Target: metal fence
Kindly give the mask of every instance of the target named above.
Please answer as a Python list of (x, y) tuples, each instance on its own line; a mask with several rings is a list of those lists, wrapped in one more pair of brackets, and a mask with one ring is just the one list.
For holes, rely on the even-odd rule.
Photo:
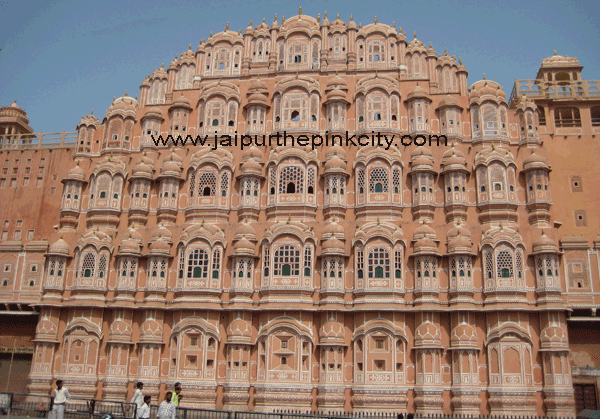
[[(111, 416), (115, 419), (134, 419), (136, 416), (136, 404), (102, 400), (91, 400), (72, 398), (65, 405), (64, 419), (98, 419), (107, 414)], [(41, 396), (22, 394), (0, 393), (0, 417), (8, 419), (13, 418), (17, 419), (24, 418), (50, 418), (49, 414), (52, 408), (52, 398), (48, 396)]]
[[(527, 419), (542, 419), (542, 417), (523, 415), (472, 415), (416, 414), (404, 412), (376, 412), (354, 413), (330, 412), (311, 412), (289, 409), (276, 410), (272, 412), (244, 411), (229, 411), (180, 407), (176, 409), (176, 419)], [(136, 419), (136, 404), (111, 401), (75, 399), (71, 398), (66, 404), (64, 419), (98, 419), (107, 414), (116, 419)], [(50, 418), (51, 398), (46, 396), (37, 396), (21, 394), (0, 393), (0, 419)], [(157, 419), (158, 405), (152, 405), (150, 409), (150, 419)], [(559, 418), (552, 419), (573, 419), (573, 417)]]

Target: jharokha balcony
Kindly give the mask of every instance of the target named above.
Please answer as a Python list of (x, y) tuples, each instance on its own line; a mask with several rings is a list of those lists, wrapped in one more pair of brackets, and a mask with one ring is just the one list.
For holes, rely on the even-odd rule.
[(551, 99), (578, 98), (576, 99), (591, 98), (600, 98), (600, 80), (568, 80), (546, 81), (542, 79), (523, 79), (516, 80), (510, 98), (511, 107), (517, 103), (521, 98), (525, 96), (536, 99), (544, 98)]

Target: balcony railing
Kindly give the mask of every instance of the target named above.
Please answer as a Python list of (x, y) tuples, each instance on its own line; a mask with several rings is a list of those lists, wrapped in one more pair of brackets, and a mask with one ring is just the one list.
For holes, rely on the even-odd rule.
[(36, 149), (72, 148), (76, 148), (77, 138), (77, 132), (64, 132), (50, 133), (9, 134), (0, 134), (0, 150), (13, 150)]
[(514, 88), (511, 94), (510, 101), (511, 107), (516, 104), (516, 100), (526, 96), (532, 98), (600, 98), (600, 80), (563, 81), (547, 82), (543, 80), (529, 79), (524, 79), (520, 80), (515, 80)]

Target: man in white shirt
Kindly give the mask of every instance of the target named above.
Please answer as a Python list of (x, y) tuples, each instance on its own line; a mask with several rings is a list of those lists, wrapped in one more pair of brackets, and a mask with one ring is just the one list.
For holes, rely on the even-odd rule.
[(172, 392), (168, 391), (165, 396), (165, 400), (160, 404), (157, 414), (157, 419), (175, 419), (176, 415), (176, 407), (171, 400), (172, 396)]
[(137, 389), (136, 389), (132, 398), (130, 402), (131, 403), (135, 404), (137, 409), (136, 411), (137, 413), (137, 417), (139, 417), (139, 412), (142, 407), (144, 403), (144, 397), (142, 392), (144, 384), (142, 382), (138, 382), (137, 385)]
[(143, 403), (142, 407), (138, 410), (138, 416), (137, 414), (138, 419), (149, 419), (151, 411), (150, 410), (151, 397), (150, 395), (146, 395), (143, 399)]
[(65, 405), (71, 398), (70, 394), (67, 388), (63, 386), (63, 380), (56, 380), (57, 387), (54, 391), (53, 396), (53, 407), (50, 413), (50, 419), (64, 419)]

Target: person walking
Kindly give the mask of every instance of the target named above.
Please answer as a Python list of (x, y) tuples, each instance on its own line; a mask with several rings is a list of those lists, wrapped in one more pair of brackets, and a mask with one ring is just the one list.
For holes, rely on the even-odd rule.
[(150, 395), (146, 395), (143, 399), (143, 403), (141, 407), (137, 412), (138, 412), (137, 418), (140, 419), (149, 419), (151, 411), (150, 410), (151, 397)]
[(144, 397), (142, 392), (144, 384), (142, 382), (138, 382), (137, 385), (137, 389), (136, 389), (132, 398), (130, 402), (131, 403), (136, 405), (136, 416), (139, 417), (139, 412), (141, 408), (144, 403)]
[(53, 393), (53, 404), (49, 419), (64, 419), (65, 405), (71, 398), (70, 394), (67, 388), (63, 386), (63, 380), (57, 380), (56, 384), (57, 386)]
[(157, 419), (175, 419), (176, 415), (176, 407), (172, 401), (172, 392), (168, 391), (165, 396), (165, 400), (160, 404), (157, 414)]

